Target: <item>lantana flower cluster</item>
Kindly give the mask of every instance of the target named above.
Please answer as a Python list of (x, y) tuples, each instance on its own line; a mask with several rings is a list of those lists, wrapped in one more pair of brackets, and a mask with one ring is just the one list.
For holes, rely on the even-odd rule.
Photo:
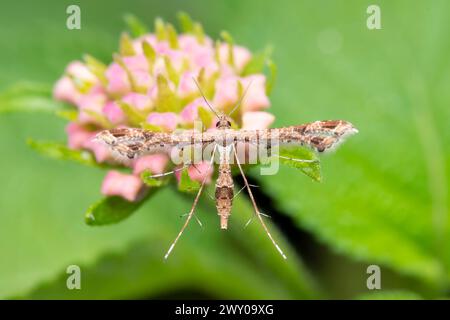
[[(120, 165), (104, 145), (93, 140), (94, 136), (100, 131), (117, 127), (140, 127), (150, 130), (171, 132), (177, 129), (192, 129), (195, 120), (202, 120), (205, 129), (214, 130), (214, 115), (207, 107), (193, 79), (197, 79), (205, 94), (218, 112), (226, 112), (232, 109), (241, 97), (244, 88), (251, 84), (239, 109), (233, 113), (234, 126), (238, 128), (251, 129), (265, 129), (274, 121), (274, 116), (264, 110), (270, 105), (266, 92), (266, 76), (261, 73), (249, 74), (247, 68), (253, 57), (248, 49), (234, 44), (230, 41), (214, 41), (203, 33), (200, 27), (178, 34), (172, 25), (157, 20), (155, 32), (142, 35), (133, 39), (125, 33), (121, 36), (119, 52), (113, 55), (113, 60), (108, 66), (88, 55), (82, 61), (73, 61), (67, 67), (64, 74), (56, 83), (54, 89), (54, 97), (58, 100), (66, 102), (74, 106), (76, 113), (66, 128), (69, 148), (80, 150), (88, 150), (93, 153), (97, 162)], [(141, 181), (140, 174), (146, 170), (154, 174), (161, 174), (173, 167), (167, 154), (154, 154), (140, 157), (127, 164), (131, 169), (129, 174), (114, 170), (109, 171), (103, 181), (101, 192), (108, 196), (117, 195), (134, 202), (148, 186)], [(201, 181), (204, 174), (212, 175), (212, 169), (207, 172), (208, 164), (204, 163), (188, 169), (190, 179)]]

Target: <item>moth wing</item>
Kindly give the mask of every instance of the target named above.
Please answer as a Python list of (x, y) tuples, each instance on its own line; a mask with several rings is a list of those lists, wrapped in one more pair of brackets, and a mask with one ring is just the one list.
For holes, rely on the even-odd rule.
[(240, 142), (254, 144), (269, 148), (275, 145), (290, 145), (307, 146), (319, 152), (329, 151), (339, 145), (347, 137), (358, 132), (356, 128), (349, 122), (341, 120), (326, 120), (324, 121), (318, 121), (297, 126), (292, 126), (280, 128), (274, 128), (262, 130), (243, 130), (238, 134), (237, 141)]
[(279, 129), (280, 131), (279, 136), (280, 144), (300, 144), (311, 148), (319, 152), (324, 152), (333, 150), (344, 141), (348, 137), (358, 132), (358, 130), (349, 122), (341, 120), (327, 120), (323, 121), (316, 121), (311, 123)]

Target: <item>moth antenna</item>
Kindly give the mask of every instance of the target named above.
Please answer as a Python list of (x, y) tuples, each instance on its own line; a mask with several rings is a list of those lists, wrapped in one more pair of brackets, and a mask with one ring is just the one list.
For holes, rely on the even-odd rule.
[(235, 110), (240, 106), (249, 88), (252, 83), (252, 79), (247, 86), (240, 99), (234, 108), (229, 112), (228, 116), (230, 117)]
[[(195, 209), (201, 194), (208, 176), (206, 174), (202, 182), (198, 192), (194, 200), (192, 207), (184, 224), (175, 239), (172, 243), (164, 257), (165, 261), (168, 258), (174, 247), (192, 218), (194, 214)], [(212, 159), (210, 163), (210, 168), (213, 164), (214, 158), (216, 147), (214, 147), (212, 155)]]
[(238, 157), (235, 146), (235, 143), (233, 149), (236, 160), (236, 162), (238, 166), (246, 187), (248, 191), (255, 213), (269, 238), (277, 250), (284, 259), (288, 259), (284, 253), (274, 239), (270, 233), (263, 219), (262, 218), (262, 214), (260, 213), (255, 200), (252, 192), (246, 177), (243, 171), (240, 163)]
[(215, 110), (210, 104), (204, 94), (200, 86), (195, 78), (196, 77), (192, 77), (192, 78), (196, 85), (204, 100), (212, 112), (219, 118), (221, 117), (219, 115)]

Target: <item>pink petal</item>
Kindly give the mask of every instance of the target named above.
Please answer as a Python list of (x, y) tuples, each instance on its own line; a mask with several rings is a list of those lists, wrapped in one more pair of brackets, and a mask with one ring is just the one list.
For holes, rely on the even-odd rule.
[(192, 64), (194, 69), (198, 69), (205, 68), (205, 72), (206, 76), (209, 76), (218, 69), (217, 64), (215, 60), (215, 50), (212, 44), (212, 40), (206, 36), (205, 39), (204, 44), (200, 44), (195, 36), (191, 35), (179, 35), (179, 45), (181, 50), (187, 58)]
[(242, 103), (242, 112), (253, 111), (257, 111), (268, 108), (270, 105), (270, 101), (266, 94), (266, 79), (264, 75), (260, 74), (256, 74), (241, 79), (243, 87), (246, 88), (251, 81), (251, 84)]
[(210, 166), (210, 164), (208, 161), (204, 161), (199, 163), (194, 166), (190, 166), (188, 169), (188, 173), (191, 179), (200, 182), (202, 182), (205, 177), (206, 179), (206, 183), (210, 183), (211, 181), (212, 175), (214, 171), (213, 166)]
[[(240, 46), (234, 45), (233, 48), (234, 68), (235, 66), (238, 72), (242, 71), (246, 64), (250, 61), (251, 57), (251, 54), (249, 50), (245, 48)], [(226, 43), (224, 43), (220, 45), (219, 50), (219, 61), (223, 64), (228, 64), (229, 58), (229, 45)]]
[(92, 137), (83, 144), (83, 148), (84, 148), (93, 152), (97, 162), (100, 163), (104, 162), (107, 160), (111, 159), (111, 153), (108, 147), (105, 145), (97, 141), (93, 140), (94, 136), (94, 134)]
[(187, 105), (180, 113), (180, 117), (182, 122), (186, 124), (190, 124), (199, 119), (198, 116), (198, 108), (203, 106), (205, 104), (203, 98), (197, 98)]
[(155, 155), (150, 155), (139, 157), (141, 158), (136, 159), (133, 165), (133, 174), (138, 175), (143, 172), (147, 170), (154, 174), (159, 174), (164, 173), (166, 167), (169, 160), (168, 156), (164, 154), (153, 154)]
[(53, 95), (56, 100), (67, 102), (73, 104), (77, 104), (77, 103), (81, 96), (77, 89), (70, 78), (67, 76), (62, 76), (57, 82), (54, 87), (53, 91)]
[(126, 103), (134, 107), (139, 110), (146, 110), (152, 107), (152, 102), (151, 98), (147, 95), (136, 93), (129, 93), (121, 100)]
[(67, 66), (66, 71), (67, 74), (73, 77), (81, 80), (84, 82), (94, 83), (98, 81), (97, 77), (93, 74), (91, 72), (87, 66), (83, 63), (79, 61), (73, 61)]
[[(188, 172), (189, 176), (192, 180), (197, 181), (201, 183), (206, 176), (206, 178), (205, 183), (209, 184), (211, 181), (214, 170), (213, 166), (210, 166), (210, 162), (206, 161), (202, 161), (194, 166), (192, 165), (188, 167)], [(183, 171), (175, 171), (175, 175), (178, 181), (179, 182), (181, 178), (181, 172)]]
[(90, 111), (100, 115), (102, 114), (104, 106), (106, 105), (107, 99), (106, 95), (102, 93), (93, 92), (82, 96), (81, 97), (78, 102), (78, 106), (80, 110), (78, 120), (83, 123), (87, 123), (90, 122), (94, 123), (99, 122), (90, 115), (88, 111)]
[(225, 76), (227, 77), (222, 77), (217, 80), (215, 86), (215, 94), (213, 100), (213, 105), (217, 108), (223, 108), (227, 106), (233, 105), (237, 102), (238, 98), (238, 78), (234, 76)]
[(132, 72), (137, 71), (148, 71), (149, 69), (147, 58), (142, 54), (136, 54), (138, 55), (130, 56), (126, 56), (122, 57), (122, 59), (128, 70)]
[(194, 78), (198, 77), (198, 73), (197, 72), (196, 72), (189, 71), (185, 72), (181, 75), (179, 84), (178, 88), (178, 92), (181, 97), (186, 97), (193, 94), (198, 93), (198, 89), (193, 79)]
[(213, 48), (213, 43), (212, 39), (206, 36), (204, 38), (204, 43), (202, 44), (199, 43), (197, 37), (193, 35), (189, 34), (181, 34), (178, 38), (178, 40), (179, 46), (181, 50), (187, 53), (191, 53), (195, 52), (201, 48)]
[(242, 71), (251, 58), (251, 54), (249, 50), (243, 47), (235, 45), (233, 49), (234, 61), (234, 63), (239, 72)]
[(242, 116), (242, 128), (248, 130), (260, 130), (268, 128), (273, 122), (275, 119), (274, 115), (270, 114), (271, 113), (260, 111), (256, 111), (258, 112), (245, 112)]
[(93, 152), (97, 162), (103, 162), (109, 159), (111, 155), (109, 149), (105, 145), (93, 140), (97, 132), (89, 131), (84, 127), (76, 123), (72, 122), (66, 126), (66, 131), (68, 135), (68, 146), (73, 149), (85, 149), (90, 150)]
[(153, 47), (154, 49), (157, 54), (162, 55), (166, 54), (171, 50), (170, 45), (167, 41), (159, 41), (155, 43), (154, 42)]
[(68, 146), (73, 149), (82, 149), (86, 141), (90, 141), (95, 133), (89, 131), (85, 129), (85, 128), (74, 122), (70, 122), (66, 127), (66, 132), (68, 135)]
[(165, 129), (168, 131), (172, 131), (176, 129), (178, 122), (178, 117), (176, 113), (170, 112), (161, 113), (157, 112), (153, 112), (148, 115), (147, 120), (148, 123)]
[(148, 88), (155, 82), (153, 77), (150, 75), (148, 71), (141, 70), (137, 70), (132, 72), (133, 80), (134, 80), (137, 87), (140, 88)]
[(108, 102), (103, 108), (103, 113), (111, 123), (115, 125), (120, 124), (125, 122), (126, 118), (126, 117), (121, 108), (114, 102)]
[(136, 200), (143, 185), (141, 179), (133, 175), (123, 174), (117, 171), (109, 171), (103, 181), (101, 189), (102, 194), (109, 196), (120, 196), (124, 198), (129, 201), (134, 201)]
[(116, 63), (112, 63), (106, 70), (105, 75), (108, 81), (107, 87), (107, 91), (112, 94), (118, 95), (122, 95), (130, 91), (131, 89), (126, 72)]

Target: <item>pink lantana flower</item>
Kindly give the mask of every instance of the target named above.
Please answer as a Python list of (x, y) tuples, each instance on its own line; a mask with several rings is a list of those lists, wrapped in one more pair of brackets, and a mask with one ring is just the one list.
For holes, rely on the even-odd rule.
[[(71, 121), (66, 128), (69, 148), (92, 152), (97, 162), (129, 167), (130, 175), (111, 170), (106, 176), (101, 189), (104, 196), (118, 195), (129, 201), (136, 201), (149, 187), (142, 183), (140, 175), (145, 171), (157, 174), (173, 170), (175, 166), (166, 154), (145, 155), (140, 158), (125, 163), (117, 161), (104, 146), (92, 140), (97, 133), (103, 130), (118, 127), (143, 127), (149, 130), (162, 130), (169, 133), (181, 129), (191, 130), (194, 122), (209, 112), (207, 119), (214, 119), (214, 115), (205, 104), (193, 79), (197, 79), (208, 98), (213, 104), (217, 112), (228, 112), (239, 100), (243, 90), (251, 83), (243, 103), (233, 114), (233, 120), (237, 126), (247, 129), (262, 129), (268, 127), (275, 118), (265, 111), (270, 104), (266, 91), (266, 77), (261, 73), (247, 73), (246, 67), (252, 59), (252, 54), (247, 48), (222, 41), (215, 41), (203, 33), (187, 31), (177, 35), (167, 31), (169, 27), (165, 24), (166, 32), (150, 33), (132, 39), (126, 35), (122, 37), (118, 53), (106, 65), (90, 57), (85, 62), (75, 61), (69, 64), (61, 78), (56, 83), (54, 89), (55, 99), (72, 104), (77, 112), (76, 120)], [(202, 181), (205, 174), (208, 183), (212, 180), (213, 170), (206, 161), (187, 168), (192, 180)], [(212, 122), (204, 126), (204, 130), (214, 130)], [(200, 115), (199, 108), (203, 109)]]
[(152, 155), (149, 155), (141, 157), (135, 160), (133, 167), (133, 174), (138, 175), (147, 170), (154, 174), (160, 174), (164, 173), (165, 168), (166, 168), (169, 161), (169, 157), (164, 154), (156, 154)]
[(147, 123), (161, 128), (165, 130), (166, 131), (171, 132), (175, 130), (177, 126), (178, 122), (178, 116), (176, 113), (170, 112), (159, 113), (157, 112), (153, 112), (148, 115), (147, 119)]
[[(188, 170), (189, 177), (193, 180), (202, 183), (204, 178), (205, 179), (205, 183), (209, 183), (211, 182), (211, 178), (214, 171), (212, 167), (210, 165), (208, 161), (203, 161), (199, 163), (189, 167)], [(181, 172), (176, 170), (175, 174), (178, 181), (180, 181), (181, 177)]]
[(104, 195), (113, 196), (120, 196), (124, 198), (129, 201), (136, 201), (143, 186), (143, 183), (139, 177), (134, 175), (120, 173), (120, 172), (112, 170), (113, 171), (109, 171), (104, 180), (102, 185), (101, 190)]
[(254, 111), (252, 112), (248, 111), (250, 112), (245, 112), (242, 117), (242, 128), (248, 130), (259, 130), (268, 128), (274, 122), (275, 118), (273, 115), (267, 112), (261, 111)]

